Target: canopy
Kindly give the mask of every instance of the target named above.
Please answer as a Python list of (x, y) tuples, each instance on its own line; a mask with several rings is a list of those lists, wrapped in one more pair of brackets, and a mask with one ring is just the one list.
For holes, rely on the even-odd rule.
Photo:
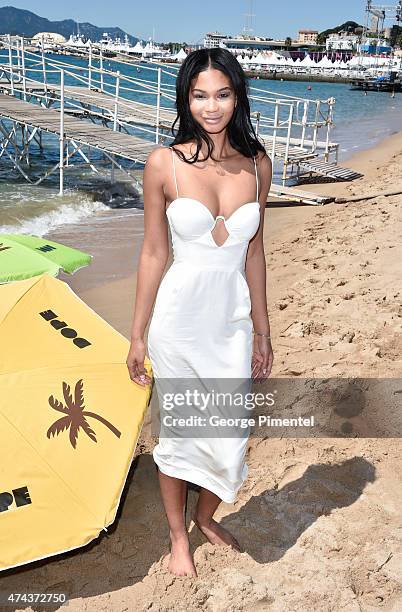
[(329, 68), (333, 68), (334, 66), (330, 59), (325, 55), (318, 63), (319, 68), (320, 67)]
[(268, 59), (265, 55), (264, 57), (260, 51), (255, 58), (256, 62), (263, 64), (267, 64), (268, 63)]
[(61, 269), (69, 274), (91, 263), (91, 255), (71, 247), (35, 236), (19, 234), (0, 234), (0, 283), (29, 278), (46, 272), (56, 276)]
[(184, 60), (187, 56), (187, 55), (183, 48), (181, 50), (173, 56), (172, 57), (171, 59), (180, 60)]
[(136, 52), (141, 53), (144, 51), (144, 48), (140, 42), (141, 41), (137, 41), (137, 42), (133, 48), (132, 47), (132, 52)]
[(314, 63), (309, 55), (306, 55), (303, 59), (300, 64), (304, 66), (310, 66), (314, 65)]
[[(133, 458), (150, 395), (150, 385), (143, 387), (130, 380), (126, 364), (129, 342), (81, 300), (66, 283), (47, 274), (0, 286), (0, 445), (2, 455), (0, 465), (0, 571), (83, 546), (95, 538), (114, 521), (127, 474)], [(147, 358), (144, 365), (151, 377), (151, 366)]]

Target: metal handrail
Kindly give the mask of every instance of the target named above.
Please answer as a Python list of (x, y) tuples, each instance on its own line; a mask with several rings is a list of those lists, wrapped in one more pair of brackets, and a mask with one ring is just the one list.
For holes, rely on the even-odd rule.
[[(91, 104), (91, 115), (105, 121), (112, 120), (114, 131), (120, 126), (127, 130), (134, 129), (153, 135), (157, 144), (161, 137), (161, 111), (175, 114), (175, 109), (161, 106), (162, 98), (172, 103), (176, 99), (174, 83), (163, 82), (163, 75), (173, 79), (177, 77), (176, 67), (171, 71), (164, 69), (162, 64), (155, 66), (141, 64), (141, 68), (156, 74), (156, 80), (124, 74), (119, 70), (111, 70), (104, 66), (102, 50), (90, 45), (88, 55), (83, 55), (83, 59), (88, 61), (87, 65), (76, 65), (56, 59), (46, 58), (42, 44), (40, 59), (33, 53), (25, 49), (22, 37), (14, 45), (9, 36), (8, 45), (8, 62), (1, 62), (6, 56), (0, 57), (0, 71), (9, 72), (11, 94), (15, 95), (15, 83), (22, 84), (23, 98), (27, 101), (27, 82), (40, 84), (44, 89), (44, 94), (35, 91), (34, 97), (43, 105), (60, 101), (62, 96), (64, 109), (81, 109), (86, 100)], [(284, 157), (284, 168), (288, 165), (291, 140), (299, 139), (301, 149), (314, 153), (317, 148), (319, 130), (324, 128), (326, 132), (324, 157), (327, 161), (334, 145), (330, 141), (330, 132), (333, 122), (334, 97), (324, 100), (310, 99), (274, 92), (249, 85), (249, 97), (251, 104), (256, 104), (258, 109), (250, 111), (257, 135), (272, 134), (272, 159), (275, 160), (275, 146), (280, 133), (285, 133), (286, 143)], [(121, 111), (133, 109), (156, 125), (145, 126), (125, 119)], [(131, 96), (139, 98), (137, 94), (156, 97), (151, 106), (135, 100)], [(52, 82), (56, 74), (63, 74), (63, 85)], [(110, 61), (117, 65), (130, 63), (114, 58)], [(75, 87), (79, 87), (79, 100), (73, 99), (78, 93), (71, 90)], [(64, 83), (67, 77), (78, 85)], [(59, 97), (51, 90), (60, 87)], [(163, 138), (172, 138), (172, 136), (163, 134)], [(94, 106), (101, 110), (93, 110)], [(109, 105), (104, 103), (109, 99)]]

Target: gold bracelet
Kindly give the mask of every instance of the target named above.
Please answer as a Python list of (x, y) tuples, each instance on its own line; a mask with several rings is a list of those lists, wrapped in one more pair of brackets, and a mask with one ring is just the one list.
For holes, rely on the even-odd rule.
[(257, 335), (265, 337), (269, 339), (271, 338), (271, 336), (267, 334), (262, 333), (254, 331), (252, 332), (256, 335)]

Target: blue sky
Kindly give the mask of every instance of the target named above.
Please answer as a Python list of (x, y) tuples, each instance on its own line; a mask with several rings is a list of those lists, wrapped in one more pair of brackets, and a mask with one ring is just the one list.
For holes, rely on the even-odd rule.
[[(248, 3), (244, 0), (202, 0), (202, 2), (187, 0), (121, 0), (95, 1), (73, 0), (63, 3), (52, 0), (9, 0), (5, 2), (0, 0), (0, 7), (9, 6), (26, 9), (51, 20), (58, 20), (70, 18), (80, 21), (88, 21), (99, 27), (118, 26), (129, 33), (140, 38), (147, 39), (155, 32), (155, 40), (160, 42), (177, 41), (192, 43), (200, 42), (207, 31), (216, 30), (234, 35), (241, 32), (245, 24), (244, 14), (248, 12)], [(340, 24), (348, 20), (354, 20), (363, 25), (365, 0), (337, 0), (333, 2), (314, 0), (253, 0), (254, 34), (275, 38), (296, 37), (298, 29), (315, 29), (320, 31)]]

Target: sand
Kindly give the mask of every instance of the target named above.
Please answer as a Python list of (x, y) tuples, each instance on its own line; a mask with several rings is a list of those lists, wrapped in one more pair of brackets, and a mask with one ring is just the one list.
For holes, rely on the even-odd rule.
[[(372, 438), (277, 439), (257, 437), (250, 439), (248, 454), (249, 475), (235, 504), (221, 504), (215, 517), (235, 533), (245, 550), (241, 553), (208, 544), (189, 521), (190, 538), (199, 578), (177, 578), (162, 566), (162, 557), (168, 550), (168, 531), (151, 452), (155, 442), (146, 419), (114, 527), (84, 549), (2, 574), (1, 590), (63, 590), (70, 595), (70, 610), (201, 610), (222, 611), (252, 610), (287, 611), (295, 610), (396, 611), (402, 609), (401, 446), (398, 439)], [(266, 209), (264, 242), (267, 262), (267, 293), (275, 358), (272, 377), (401, 377), (402, 319), (401, 294), (402, 194), (363, 201), (317, 207), (287, 204), (270, 199)], [(122, 333), (129, 337), (135, 289), (135, 268), (141, 241), (141, 217), (121, 210), (117, 219), (111, 223), (100, 214), (79, 226), (63, 227), (48, 236), (94, 254), (93, 264), (72, 276), (62, 275), (78, 295)], [(402, 132), (342, 163), (364, 173), (364, 177), (351, 183), (308, 185), (302, 189), (335, 195), (362, 194), (402, 186)], [(189, 491), (189, 514), (197, 494)]]

